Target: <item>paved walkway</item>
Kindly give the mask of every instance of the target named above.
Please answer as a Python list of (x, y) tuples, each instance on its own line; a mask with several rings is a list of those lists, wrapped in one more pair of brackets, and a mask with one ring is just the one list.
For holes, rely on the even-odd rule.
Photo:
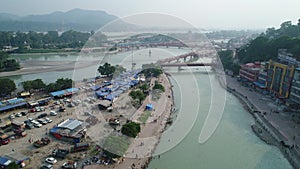
[[(271, 96), (264, 95), (258, 92), (256, 92), (251, 89), (247, 87), (242, 86), (236, 79), (229, 76), (227, 76), (227, 86), (231, 88), (232, 89), (234, 89), (241, 94), (247, 97), (248, 100), (254, 105), (256, 109), (262, 112), (266, 112), (264, 116), (283, 136), (287, 138), (290, 143), (296, 147), (299, 147), (300, 143), (300, 115), (299, 113), (287, 112), (282, 111), (279, 105), (276, 104), (270, 97)], [(295, 148), (297, 152), (300, 149), (296, 148)], [(275, 110), (278, 110), (278, 113), (275, 112)]]

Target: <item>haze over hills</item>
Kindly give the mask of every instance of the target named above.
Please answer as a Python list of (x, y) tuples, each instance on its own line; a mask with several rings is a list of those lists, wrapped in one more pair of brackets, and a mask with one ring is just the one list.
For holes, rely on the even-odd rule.
[(65, 12), (54, 12), (49, 14), (20, 16), (15, 15), (6, 13), (0, 13), (0, 31), (37, 31), (42, 32), (51, 30), (62, 31), (71, 30), (69, 29), (80, 31), (86, 31), (97, 30), (104, 25), (119, 18), (115, 16), (99, 10), (90, 10), (75, 9)]

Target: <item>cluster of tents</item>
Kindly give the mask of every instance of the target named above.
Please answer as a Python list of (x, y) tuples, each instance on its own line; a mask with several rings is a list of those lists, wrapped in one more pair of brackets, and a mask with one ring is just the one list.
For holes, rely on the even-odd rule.
[(98, 86), (93, 86), (93, 90), (95, 90), (95, 93), (97, 97), (102, 99), (112, 101), (120, 95), (132, 87), (137, 85), (138, 84), (140, 80), (138, 76), (138, 73), (141, 71), (139, 70), (135, 70), (131, 72), (131, 71), (122, 72), (118, 77), (113, 79), (109, 82), (105, 82), (102, 84)]

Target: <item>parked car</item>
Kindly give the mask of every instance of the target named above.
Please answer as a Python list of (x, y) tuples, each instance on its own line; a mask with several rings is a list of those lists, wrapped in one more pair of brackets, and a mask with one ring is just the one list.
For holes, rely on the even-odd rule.
[(52, 116), (56, 116), (58, 114), (54, 111), (50, 111), (50, 115)]
[(73, 107), (76, 106), (72, 103), (69, 103), (68, 106), (69, 107)]
[(22, 116), (25, 116), (29, 113), (26, 112), (21, 112)]
[(16, 117), (12, 114), (10, 115), (9, 116), (10, 119), (14, 119)]
[(33, 129), (34, 127), (34, 125), (30, 122), (31, 123), (28, 123), (24, 126), (28, 129)]
[(22, 115), (21, 113), (18, 113), (14, 116), (19, 117), (23, 116)]
[(66, 110), (66, 108), (62, 106), (60, 106), (59, 111), (60, 112), (65, 112)]
[(48, 123), (45, 119), (41, 118), (36, 120), (43, 125), (46, 125)]
[(43, 113), (39, 115), (38, 118), (42, 118), (47, 116), (47, 113)]
[(44, 111), (45, 111), (45, 108), (43, 107), (37, 107), (35, 108), (37, 112)]
[(42, 123), (41, 125), (40, 123), (36, 121), (32, 121), (32, 124), (35, 125), (33, 126), (38, 128), (42, 127)]
[(53, 156), (59, 158), (63, 158), (61, 159), (67, 158), (65, 157), (69, 154), (69, 150), (67, 149), (54, 149), (52, 153)]
[(30, 123), (34, 120), (32, 118), (29, 118), (23, 122), (26, 124)]
[(43, 169), (53, 169), (53, 166), (50, 164), (42, 164), (40, 168)]
[(34, 108), (31, 109), (27, 112), (32, 112), (30, 113), (36, 112), (36, 109)]
[(51, 123), (53, 121), (49, 118), (45, 118), (45, 120), (47, 123)]
[(69, 169), (75, 169), (77, 167), (77, 163), (73, 161), (68, 161), (64, 163), (63, 162), (62, 168)]
[(50, 164), (54, 164), (58, 161), (56, 159), (52, 157), (47, 157), (49, 158), (46, 158), (45, 162), (49, 163)]

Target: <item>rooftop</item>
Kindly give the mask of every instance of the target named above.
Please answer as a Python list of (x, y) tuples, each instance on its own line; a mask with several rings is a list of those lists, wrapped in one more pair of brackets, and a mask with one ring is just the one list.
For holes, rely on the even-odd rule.
[(63, 128), (71, 130), (73, 130), (82, 125), (82, 122), (78, 120), (74, 119), (68, 119), (64, 121), (58, 125), (59, 128)]
[(0, 155), (0, 165), (7, 166), (11, 163), (11, 160), (7, 159), (8, 158), (2, 157)]

